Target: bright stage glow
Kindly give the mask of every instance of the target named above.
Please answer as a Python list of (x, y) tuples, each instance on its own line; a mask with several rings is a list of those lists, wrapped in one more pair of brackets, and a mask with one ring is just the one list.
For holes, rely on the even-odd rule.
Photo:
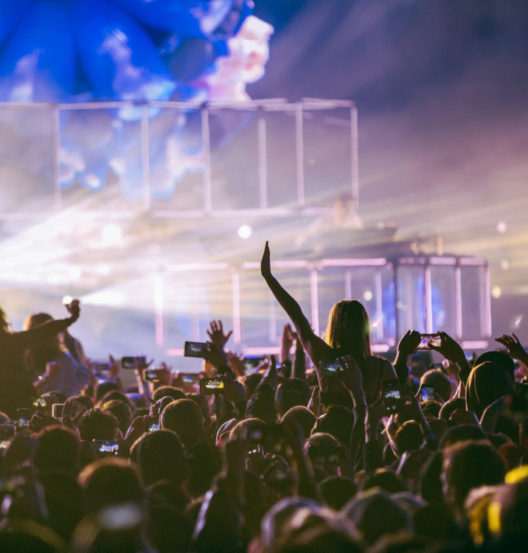
[(500, 222), (496, 224), (498, 225), (496, 227), (498, 232), (502, 234), (506, 232), (507, 230), (507, 224), (503, 221)]
[(363, 297), (364, 301), (368, 302), (372, 300), (373, 298), (373, 294), (371, 290), (366, 290), (363, 295)]
[(104, 226), (101, 231), (101, 238), (104, 245), (109, 246), (117, 246), (121, 245), (122, 241), (122, 230), (120, 226), (116, 224), (112, 223)]
[(496, 299), (500, 298), (502, 295), (502, 290), (500, 286), (493, 286), (491, 290), (491, 295)]
[(239, 227), (238, 232), (238, 236), (243, 239), (249, 239), (252, 235), (253, 232), (251, 226), (244, 224)]

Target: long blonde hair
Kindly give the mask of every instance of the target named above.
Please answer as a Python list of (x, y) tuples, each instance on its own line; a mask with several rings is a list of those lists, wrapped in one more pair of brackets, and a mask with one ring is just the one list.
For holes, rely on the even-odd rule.
[(342, 300), (334, 304), (329, 314), (325, 338), (327, 342), (332, 348), (341, 350), (345, 354), (350, 354), (354, 356), (358, 362), (362, 361), (371, 355), (370, 334), (369, 320), (368, 315), (363, 305), (358, 300)]

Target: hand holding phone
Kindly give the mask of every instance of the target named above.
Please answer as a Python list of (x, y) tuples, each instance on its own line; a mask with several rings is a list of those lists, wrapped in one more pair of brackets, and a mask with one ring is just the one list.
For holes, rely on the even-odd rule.
[(136, 369), (146, 364), (146, 360), (145, 356), (124, 356), (121, 360), (121, 367), (124, 369)]
[(222, 393), (224, 389), (224, 379), (217, 377), (215, 378), (202, 378), (200, 381), (200, 393), (203, 395), (209, 395)]
[(205, 358), (209, 350), (209, 344), (205, 342), (200, 342), (186, 341), (184, 344), (184, 356), (187, 357), (201, 358)]

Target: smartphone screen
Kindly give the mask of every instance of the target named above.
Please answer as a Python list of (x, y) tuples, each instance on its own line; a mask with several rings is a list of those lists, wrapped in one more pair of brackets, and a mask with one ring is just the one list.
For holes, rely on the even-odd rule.
[(421, 401), (425, 401), (434, 400), (435, 398), (435, 391), (433, 387), (422, 386), (421, 391)]
[(97, 453), (103, 456), (117, 456), (119, 453), (119, 445), (116, 441), (108, 440), (103, 440), (93, 439), (92, 443)]
[(331, 376), (343, 376), (344, 372), (342, 365), (338, 361), (334, 360), (333, 361), (329, 361), (321, 363), (321, 371), (325, 374)]
[(186, 341), (184, 344), (184, 356), (189, 357), (204, 358), (208, 350), (208, 345), (204, 342), (198, 342)]
[(28, 428), (33, 412), (31, 409), (25, 408), (19, 408), (16, 412), (16, 422), (17, 428)]
[(137, 366), (137, 360), (135, 356), (123, 356), (121, 360), (121, 365), (123, 369), (135, 369)]
[(395, 413), (399, 409), (401, 401), (401, 394), (396, 381), (386, 381), (383, 385), (383, 393), (384, 405), (386, 413)]
[(191, 384), (197, 382), (199, 379), (199, 374), (197, 373), (179, 373), (181, 374), (182, 382), (186, 384)]
[(418, 350), (423, 350), (440, 347), (441, 345), (441, 336), (438, 334), (421, 334), (421, 339), (419, 344), (417, 347)]
[(146, 381), (155, 382), (159, 381), (159, 374), (157, 370), (155, 369), (145, 369), (143, 372), (143, 379)]
[(200, 393), (204, 395), (216, 394), (221, 392), (224, 388), (224, 382), (222, 378), (204, 378), (200, 380)]

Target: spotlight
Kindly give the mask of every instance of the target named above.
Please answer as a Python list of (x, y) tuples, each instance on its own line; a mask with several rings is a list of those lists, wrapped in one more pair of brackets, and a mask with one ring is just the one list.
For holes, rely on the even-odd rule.
[(493, 286), (491, 290), (491, 295), (496, 299), (500, 298), (502, 294), (502, 290), (500, 286)]
[(239, 227), (238, 232), (238, 236), (243, 239), (247, 239), (251, 237), (252, 233), (252, 228), (248, 225), (244, 224)]
[(107, 225), (102, 228), (101, 235), (102, 241), (105, 246), (115, 246), (120, 244), (122, 240), (122, 230), (120, 226), (114, 223), (112, 223)]
[(371, 290), (366, 290), (363, 295), (363, 299), (368, 302), (372, 300), (373, 298), (373, 294)]
[(500, 265), (501, 269), (505, 271), (509, 269), (510, 265), (509, 261), (507, 259), (503, 259), (500, 261)]
[(501, 221), (497, 224), (496, 228), (499, 233), (505, 233), (507, 229), (507, 226), (505, 222), (503, 221)]

